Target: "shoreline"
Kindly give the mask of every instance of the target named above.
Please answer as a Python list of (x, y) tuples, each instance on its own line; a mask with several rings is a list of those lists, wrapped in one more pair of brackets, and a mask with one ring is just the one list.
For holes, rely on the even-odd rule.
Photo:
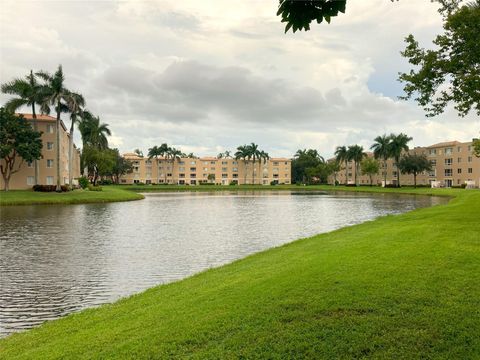
[(305, 186), (289, 185), (255, 185), (233, 186), (180, 186), (176, 185), (168, 186), (156, 186), (148, 185), (144, 186), (126, 185), (108, 185), (103, 187), (103, 191), (97, 192), (82, 190), (76, 190), (69, 192), (59, 194), (55, 193), (34, 192), (30, 190), (13, 190), (6, 192), (0, 191), (0, 207), (24, 205), (61, 205), (116, 202), (140, 200), (144, 199), (143, 193), (168, 192), (237, 192), (252, 191), (296, 191), (300, 192), (317, 191), (341, 191), (375, 193), (396, 193), (418, 195), (441, 196), (451, 196), (450, 193), (461, 189), (439, 189), (406, 187), (398, 188), (383, 188), (376, 186), (368, 186), (352, 187), (348, 186), (316, 185)]
[[(158, 286), (114, 303), (79, 312), (22, 333), (17, 333), (0, 340), (0, 355), (13, 358), (32, 357), (52, 358), (61, 357), (180, 357), (192, 354), (197, 357), (278, 356), (289, 354), (306, 357), (316, 354), (349, 357), (359, 356), (366, 351), (370, 356), (383, 357), (410, 356), (467, 358), (480, 349), (480, 340), (472, 335), (480, 330), (480, 322), (470, 315), (475, 309), (480, 290), (473, 286), (480, 270), (479, 232), (480, 192), (454, 189), (417, 189), (416, 194), (454, 197), (448, 204), (415, 210), (399, 215), (382, 217), (375, 220), (303, 239), (258, 253), (218, 268), (211, 269), (173, 283)], [(470, 345), (464, 346), (467, 337)]]

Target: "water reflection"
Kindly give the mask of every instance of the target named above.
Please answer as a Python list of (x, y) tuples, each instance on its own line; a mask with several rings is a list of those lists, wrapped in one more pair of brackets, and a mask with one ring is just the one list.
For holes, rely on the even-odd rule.
[(442, 198), (392, 195), (376, 195), (329, 193), (275, 192), (233, 193), (171, 193), (147, 194), (145, 200), (134, 202), (61, 206), (27, 206), (1, 208), (0, 261), (0, 336), (37, 325), (46, 320), (54, 319), (74, 311), (112, 301), (155, 285), (180, 279), (204, 269), (221, 265), (250, 254), (300, 238), (361, 222), (383, 215), (397, 213), (445, 202)]

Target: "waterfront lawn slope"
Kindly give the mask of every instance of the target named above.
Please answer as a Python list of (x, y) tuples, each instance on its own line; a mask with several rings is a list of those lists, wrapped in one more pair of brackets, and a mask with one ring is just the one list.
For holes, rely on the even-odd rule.
[(88, 310), (45, 324), (39, 328), (10, 336), (0, 341), (0, 358), (10, 359), (21, 358), (41, 359), (56, 358), (196, 358), (342, 358), (417, 359), (421, 358), (460, 359), (478, 358), (480, 351), (480, 220), (480, 191), (450, 190), (456, 197), (446, 205), (417, 210), (401, 215), (383, 217), (377, 220), (304, 239), (254, 255), (220, 268), (210, 270), (176, 283), (157, 287), (110, 305)]
[(102, 191), (75, 190), (73, 191), (60, 193), (52, 192), (35, 192), (31, 190), (13, 190), (6, 192), (4, 191), (0, 192), (0, 206), (7, 205), (23, 205), (46, 204), (69, 204), (110, 202), (136, 200), (143, 199), (143, 195), (113, 187), (103, 187)]

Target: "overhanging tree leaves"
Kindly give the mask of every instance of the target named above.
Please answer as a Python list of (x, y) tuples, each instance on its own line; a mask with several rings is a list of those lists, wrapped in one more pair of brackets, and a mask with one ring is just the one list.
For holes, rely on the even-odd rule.
[(19, 171), (24, 161), (32, 162), (41, 158), (42, 141), (41, 140), (41, 133), (33, 130), (32, 126), (21, 116), (16, 116), (13, 111), (9, 111), (2, 108), (0, 110), (0, 169), (4, 182), (4, 190), (8, 192), (11, 175)]
[(449, 103), (453, 103), (460, 116), (466, 116), (472, 109), (480, 116), (480, 0), (476, 0), (459, 8), (457, 2), (452, 2), (450, 8), (444, 4), (441, 10), (445, 13), (444, 34), (437, 36), (433, 42), (437, 50), (426, 50), (420, 46), (411, 33), (405, 40), (407, 47), (401, 54), (413, 65), (418, 68), (407, 73), (399, 73), (399, 81), (405, 83), (404, 90), (406, 95), (399, 98), (406, 100), (413, 98), (426, 112), (426, 116), (434, 116), (443, 113)]

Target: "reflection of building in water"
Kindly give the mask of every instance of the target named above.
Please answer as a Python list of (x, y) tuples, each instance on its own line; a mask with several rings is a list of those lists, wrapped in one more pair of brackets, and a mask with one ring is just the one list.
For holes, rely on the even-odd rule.
[(281, 184), (291, 184), (291, 160), (286, 158), (271, 158), (265, 161), (239, 160), (228, 158), (221, 158), (211, 157), (168, 159), (159, 157), (150, 159), (138, 155), (134, 153), (128, 153), (123, 155), (125, 159), (132, 161), (134, 169), (132, 173), (122, 176), (120, 183), (125, 184), (141, 183), (148, 184), (180, 184), (197, 185), (206, 183), (223, 185), (236, 184), (257, 184), (268, 185), (272, 183)]
[[(465, 142), (452, 141), (448, 142), (444, 142), (424, 147), (419, 147), (409, 150), (410, 154), (426, 155), (432, 165), (432, 171), (424, 172), (417, 175), (417, 185), (435, 185), (448, 187), (455, 186), (460, 186), (468, 183), (475, 187), (480, 187), (480, 159), (473, 154), (473, 149), (472, 142)], [(388, 159), (386, 168), (383, 167), (383, 163), (380, 159), (380, 170), (378, 175), (373, 176), (373, 185), (382, 184), (385, 171), (387, 175), (387, 184), (396, 184), (397, 170), (393, 159)], [(346, 174), (348, 170), (348, 182), (353, 185), (355, 181), (355, 168), (353, 162), (349, 162), (345, 172), (344, 164), (341, 164), (342, 169), (337, 175), (337, 181), (341, 184), (346, 183)], [(414, 175), (405, 174), (400, 174), (400, 181), (401, 185), (414, 185)], [(366, 185), (370, 183), (370, 176), (359, 174), (359, 184)], [(329, 176), (329, 183), (333, 183), (335, 177)], [(367, 153), (371, 158), (373, 153)]]

